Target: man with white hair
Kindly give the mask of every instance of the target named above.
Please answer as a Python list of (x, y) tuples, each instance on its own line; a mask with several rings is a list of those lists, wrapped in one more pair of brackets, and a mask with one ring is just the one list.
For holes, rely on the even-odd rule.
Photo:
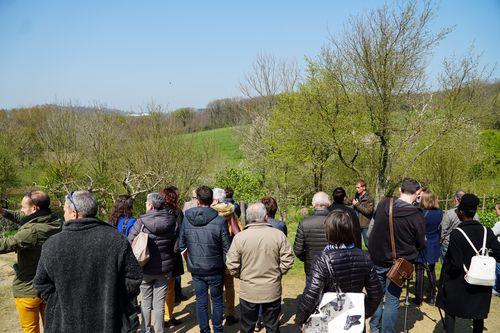
[(132, 311), (137, 311), (131, 305), (133, 300), (139, 293), (139, 288), (142, 281), (142, 271), (133, 253), (129, 241), (111, 225), (96, 218), (99, 203), (89, 191), (76, 191), (67, 194), (64, 206), (64, 224), (61, 232), (50, 237), (43, 246), (34, 281), (34, 287), (46, 304), (44, 332), (72, 332), (76, 333), (95, 332), (123, 332), (129, 329)]
[(284, 233), (267, 223), (267, 212), (265, 206), (261, 203), (253, 203), (246, 211), (247, 223), (243, 231), (235, 236), (227, 254), (226, 267), (232, 275), (240, 279), (241, 332), (248, 333), (253, 332), (259, 315), (259, 309), (262, 305), (264, 327), (266, 327), (266, 332), (279, 332), (279, 318), (281, 311), (281, 297), (282, 289), (281, 282), (282, 276), (291, 269), (294, 260), (290, 244)]
[[(220, 188), (213, 188), (213, 202), (211, 207), (219, 213), (219, 215), (225, 218), (228, 226), (229, 236), (231, 241), (236, 234), (240, 232), (242, 228), (238, 218), (235, 212), (235, 207), (233, 204), (226, 202), (226, 193), (224, 189)], [(226, 325), (231, 325), (239, 321), (235, 316), (235, 302), (234, 279), (226, 269), (224, 276), (225, 302), (226, 308)]]
[[(444, 212), (440, 228), (441, 228), (441, 256), (443, 263), (449, 244), (450, 234), (461, 222), (456, 212), (456, 209), (460, 203), (462, 196), (466, 193), (462, 190), (457, 190), (454, 194), (453, 199), (454, 207)], [(474, 221), (480, 221), (477, 212), (474, 217)]]
[(293, 248), (295, 254), (300, 260), (304, 262), (305, 275), (308, 276), (315, 256), (323, 250), (328, 243), (325, 232), (325, 221), (329, 212), (328, 208), (331, 204), (328, 194), (324, 192), (317, 192), (312, 199), (312, 205), (314, 209), (313, 215), (306, 218), (300, 222), (297, 231)]

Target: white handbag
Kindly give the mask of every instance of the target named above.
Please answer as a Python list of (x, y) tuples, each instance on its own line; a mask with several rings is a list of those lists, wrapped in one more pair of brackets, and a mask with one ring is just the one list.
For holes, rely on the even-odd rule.
[(144, 225), (143, 225), (140, 232), (139, 233), (134, 239), (132, 243), (132, 249), (135, 256), (140, 266), (142, 267), (146, 265), (150, 258), (149, 250), (148, 245), (148, 238), (149, 240), (148, 234), (143, 231), (144, 229)]
[[(340, 289), (338, 283), (335, 282), (336, 292), (328, 292), (323, 294), (322, 299), (317, 309), (316, 313), (312, 314), (304, 326), (304, 332), (309, 333), (339, 332), (362, 333), (364, 330), (365, 322), (364, 293), (343, 293)], [(329, 263), (327, 261), (327, 265), (331, 276), (333, 276)]]
[(474, 285), (486, 286), (490, 286), (490, 287), (495, 285), (496, 276), (495, 272), (496, 266), (496, 261), (493, 257), (489, 257), (486, 245), (487, 229), (483, 226), (484, 230), (484, 234), (482, 246), (478, 251), (464, 231), (460, 228), (455, 228), (460, 231), (469, 243), (475, 252), (477, 254), (471, 258), (472, 259), (468, 270), (464, 264), (463, 266), (465, 273), (464, 279), (468, 283)]

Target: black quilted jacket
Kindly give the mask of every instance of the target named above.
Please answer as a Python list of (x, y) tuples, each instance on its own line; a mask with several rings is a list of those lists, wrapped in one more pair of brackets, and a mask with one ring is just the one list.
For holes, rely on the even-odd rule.
[(328, 243), (326, 239), (325, 228), (325, 222), (326, 218), (329, 213), (328, 209), (317, 209), (312, 216), (306, 218), (302, 221), (299, 224), (295, 238), (293, 249), (295, 254), (300, 260), (304, 262), (304, 267), (306, 275), (308, 275), (311, 266), (316, 255), (322, 251)]
[[(383, 297), (383, 291), (368, 253), (357, 248), (351, 249), (326, 250), (320, 253), (316, 258), (311, 268), (310, 274), (307, 279), (304, 291), (299, 300), (296, 322), (299, 326), (305, 323), (309, 317), (315, 310), (321, 299), (324, 292), (336, 292), (334, 281), (338, 281), (341, 292), (362, 292), (364, 287), (366, 292), (365, 303), (365, 315), (368, 319), (374, 313)], [(330, 275), (326, 262), (330, 263), (334, 276)]]

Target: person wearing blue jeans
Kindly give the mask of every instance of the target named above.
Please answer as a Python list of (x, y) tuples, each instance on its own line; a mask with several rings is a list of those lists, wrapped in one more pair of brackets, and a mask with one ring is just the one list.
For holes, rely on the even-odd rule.
[(210, 206), (213, 201), (213, 190), (206, 186), (201, 186), (196, 190), (198, 206), (185, 211), (184, 218), (181, 228), (179, 239), (179, 247), (187, 262), (187, 267), (191, 274), (196, 297), (196, 312), (199, 328), (202, 333), (210, 332), (208, 316), (208, 290), (210, 290), (212, 301), (212, 323), (214, 332), (223, 332), (222, 324), (223, 312), (223, 277), (226, 269), (225, 264), (226, 256), (230, 246), (230, 239), (226, 219)]
[(361, 228), (361, 234), (365, 245), (368, 249), (369, 239), (368, 230), (370, 229), (366, 228)]
[(370, 235), (370, 245), (368, 249), (376, 270), (381, 286), (385, 293), (385, 303), (379, 306), (370, 321), (371, 332), (395, 333), (395, 328), (399, 310), (399, 299), (402, 289), (386, 278), (387, 274), (393, 264), (394, 258), (403, 258), (413, 263), (419, 254), (426, 246), (425, 233), (426, 235), (425, 222), (423, 215), (419, 209), (413, 205), (420, 190), (420, 184), (415, 179), (405, 178), (402, 182), (400, 189), (400, 196), (396, 198), (390, 197), (382, 199), (375, 210), (373, 226)]
[(212, 303), (212, 321), (213, 329), (215, 333), (223, 332), (223, 328), (222, 324), (223, 320), (223, 275), (202, 276), (192, 275), (192, 281), (196, 297), (196, 314), (201, 333), (207, 333), (211, 332), (210, 329), (208, 314), (208, 289), (210, 292)]
[(370, 332), (373, 333), (381, 332), (388, 333), (396, 332), (395, 327), (398, 316), (399, 304), (400, 306), (399, 298), (403, 289), (387, 279), (387, 274), (390, 268), (387, 268), (375, 266), (377, 275), (385, 293), (385, 302), (381, 302), (373, 316), (371, 318), (369, 323), (370, 327)]

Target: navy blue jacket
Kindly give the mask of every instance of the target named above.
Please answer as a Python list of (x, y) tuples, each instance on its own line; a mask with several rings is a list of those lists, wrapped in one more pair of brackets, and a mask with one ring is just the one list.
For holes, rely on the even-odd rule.
[(179, 246), (181, 251), (187, 250), (187, 266), (189, 271), (194, 275), (208, 276), (211, 275), (224, 274), (226, 255), (230, 246), (230, 239), (225, 218), (219, 215), (217, 211), (211, 208), (201, 206), (188, 209), (185, 213), (179, 239)]
[(277, 229), (281, 231), (287, 236), (287, 227), (284, 221), (278, 220), (274, 218), (270, 218), (269, 217), (268, 222), (272, 227)]

